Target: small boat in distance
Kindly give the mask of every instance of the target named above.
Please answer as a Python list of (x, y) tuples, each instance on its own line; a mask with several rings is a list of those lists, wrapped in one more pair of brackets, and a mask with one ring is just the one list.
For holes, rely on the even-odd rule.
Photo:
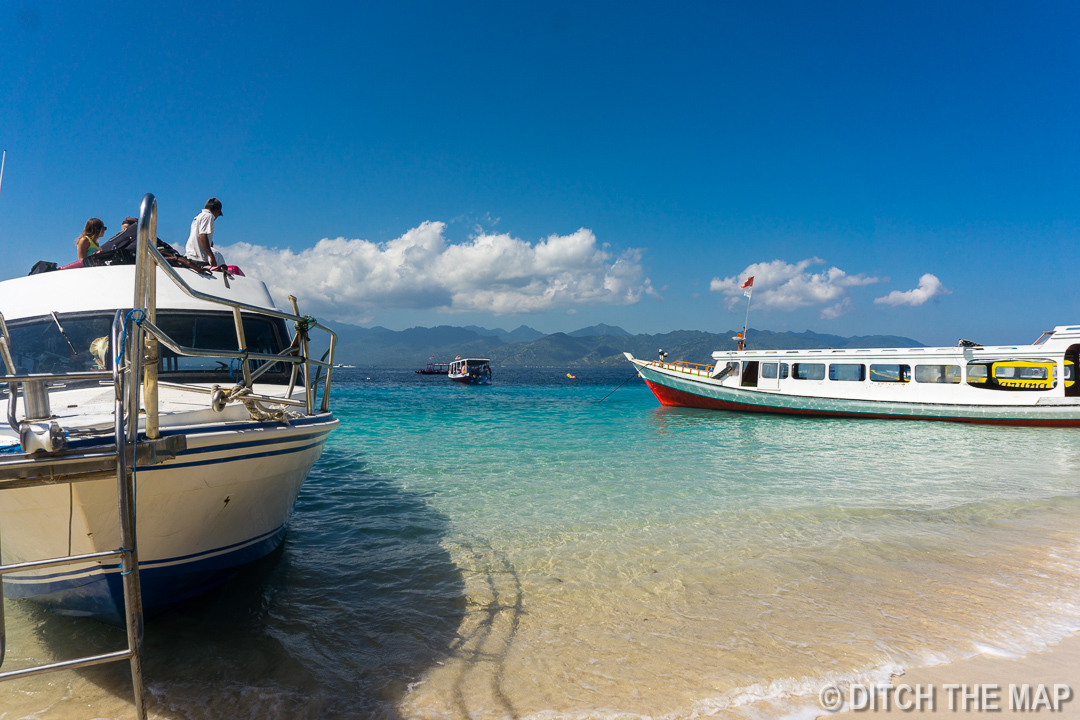
[(425, 368), (417, 369), (414, 372), (421, 375), (446, 375), (449, 371), (450, 363), (443, 363), (429, 362)]
[(753, 412), (842, 417), (937, 420), (982, 424), (1080, 427), (1080, 383), (1076, 383), (1080, 346), (1080, 326), (1058, 326), (1031, 345), (986, 347), (963, 340), (955, 347), (889, 349), (734, 350), (713, 352), (714, 365), (666, 361), (663, 351), (659, 360), (645, 361), (624, 353), (662, 405)]
[(448, 378), (453, 381), (466, 384), (490, 384), (492, 375), (489, 359), (477, 358), (464, 358), (455, 360), (449, 364)]

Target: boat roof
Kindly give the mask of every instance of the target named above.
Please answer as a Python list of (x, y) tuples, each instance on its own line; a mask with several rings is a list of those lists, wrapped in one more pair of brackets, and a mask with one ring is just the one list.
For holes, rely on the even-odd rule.
[(453, 360), (450, 364), (466, 362), (473, 363), (489, 363), (491, 359), (483, 358), (461, 358)]
[[(51, 312), (64, 313), (106, 311), (132, 307), (134, 302), (135, 265), (121, 265), (61, 270), (8, 280), (0, 282), (0, 313), (9, 321), (46, 315)], [(235, 301), (269, 309), (278, 309), (265, 284), (257, 279), (241, 276), (231, 276), (227, 287), (220, 271), (208, 277), (186, 268), (173, 268), (193, 290)], [(224, 306), (192, 298), (183, 292), (158, 268), (156, 284), (158, 309), (205, 310), (224, 311)]]
[(787, 355), (880, 355), (894, 354), (913, 355), (953, 354), (969, 351), (981, 355), (989, 353), (998, 354), (1062, 352), (1070, 345), (1080, 344), (1080, 325), (1061, 325), (1041, 336), (1039, 344), (987, 346), (975, 344), (938, 347), (892, 348), (824, 348), (802, 349), (767, 349), (719, 350), (711, 353), (714, 360), (742, 357), (781, 357)]

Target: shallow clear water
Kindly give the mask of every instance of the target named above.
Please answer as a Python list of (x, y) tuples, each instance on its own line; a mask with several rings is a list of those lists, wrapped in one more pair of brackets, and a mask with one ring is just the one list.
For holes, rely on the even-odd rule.
[[(882, 677), (891, 670), (987, 652), (1021, 655), (1080, 627), (1080, 532), (1080, 435), (1075, 430), (980, 427), (939, 423), (809, 419), (661, 408), (637, 378), (598, 402), (634, 372), (628, 368), (601, 370), (544, 368), (497, 369), (493, 386), (468, 388), (406, 370), (360, 369), (339, 373), (333, 404), (343, 424), (304, 487), (283, 549), (216, 592), (149, 624), (145, 650), (152, 711), (160, 717), (352, 717), (493, 718), (538, 716), (771, 717), (808, 711), (824, 681)], [(121, 716), (128, 712), (124, 668), (117, 665), (17, 684), (0, 701), (0, 719), (43, 711), (42, 717)], [(8, 603), (12, 664), (70, 656), (92, 641), (123, 642), (120, 633), (92, 622), (53, 617), (26, 603)]]

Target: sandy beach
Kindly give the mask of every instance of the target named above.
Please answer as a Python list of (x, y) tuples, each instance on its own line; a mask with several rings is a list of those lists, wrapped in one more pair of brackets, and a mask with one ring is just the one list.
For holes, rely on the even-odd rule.
[[(1080, 704), (1075, 697), (1080, 681), (1080, 635), (1073, 635), (1041, 652), (1017, 659), (980, 655), (946, 664), (915, 668), (892, 678), (892, 690), (887, 704), (882, 697), (876, 698), (873, 707), (819, 716), (827, 718), (851, 714), (935, 717), (949, 717), (989, 713), (993, 717), (1026, 717), (1036, 713), (1046, 716), (1065, 718), (1080, 718)], [(929, 686), (933, 686), (933, 709), (926, 700), (918, 701), (915, 695), (920, 686), (924, 697)], [(1055, 701), (1055, 686), (1068, 686), (1068, 698)], [(1045, 689), (1047, 703), (1040, 700), (1039, 685)], [(1024, 702), (1023, 685), (1028, 685), (1028, 700)], [(963, 692), (969, 694), (965, 710)], [(1010, 685), (1014, 687), (1016, 698), (1011, 697)], [(1058, 695), (1064, 695), (1064, 689), (1058, 689)], [(897, 699), (906, 709), (897, 707)], [(961, 686), (950, 691), (947, 686)], [(950, 693), (953, 698), (952, 708), (949, 702)], [(984, 691), (986, 702), (982, 704)]]

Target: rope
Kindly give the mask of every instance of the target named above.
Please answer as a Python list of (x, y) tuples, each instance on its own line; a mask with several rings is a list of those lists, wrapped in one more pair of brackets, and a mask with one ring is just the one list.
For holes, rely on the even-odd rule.
[(128, 312), (124, 321), (124, 331), (121, 338), (121, 343), (117, 357), (123, 359), (128, 332), (128, 325), (137, 312), (139, 316), (134, 318), (134, 322), (140, 325), (145, 317), (145, 312), (141, 309), (137, 308)]
[[(126, 572), (122, 571), (120, 573), (121, 576), (131, 575), (134, 570), (134, 562), (132, 566), (133, 569)], [(131, 554), (132, 550), (128, 548), (120, 547), (117, 551), (124, 552)], [(122, 566), (123, 560), (121, 560), (121, 568)]]
[(636, 370), (635, 373), (625, 380), (617, 387), (602, 398), (596, 402), (600, 403), (601, 402), (623, 386), (628, 382), (639, 375)]

